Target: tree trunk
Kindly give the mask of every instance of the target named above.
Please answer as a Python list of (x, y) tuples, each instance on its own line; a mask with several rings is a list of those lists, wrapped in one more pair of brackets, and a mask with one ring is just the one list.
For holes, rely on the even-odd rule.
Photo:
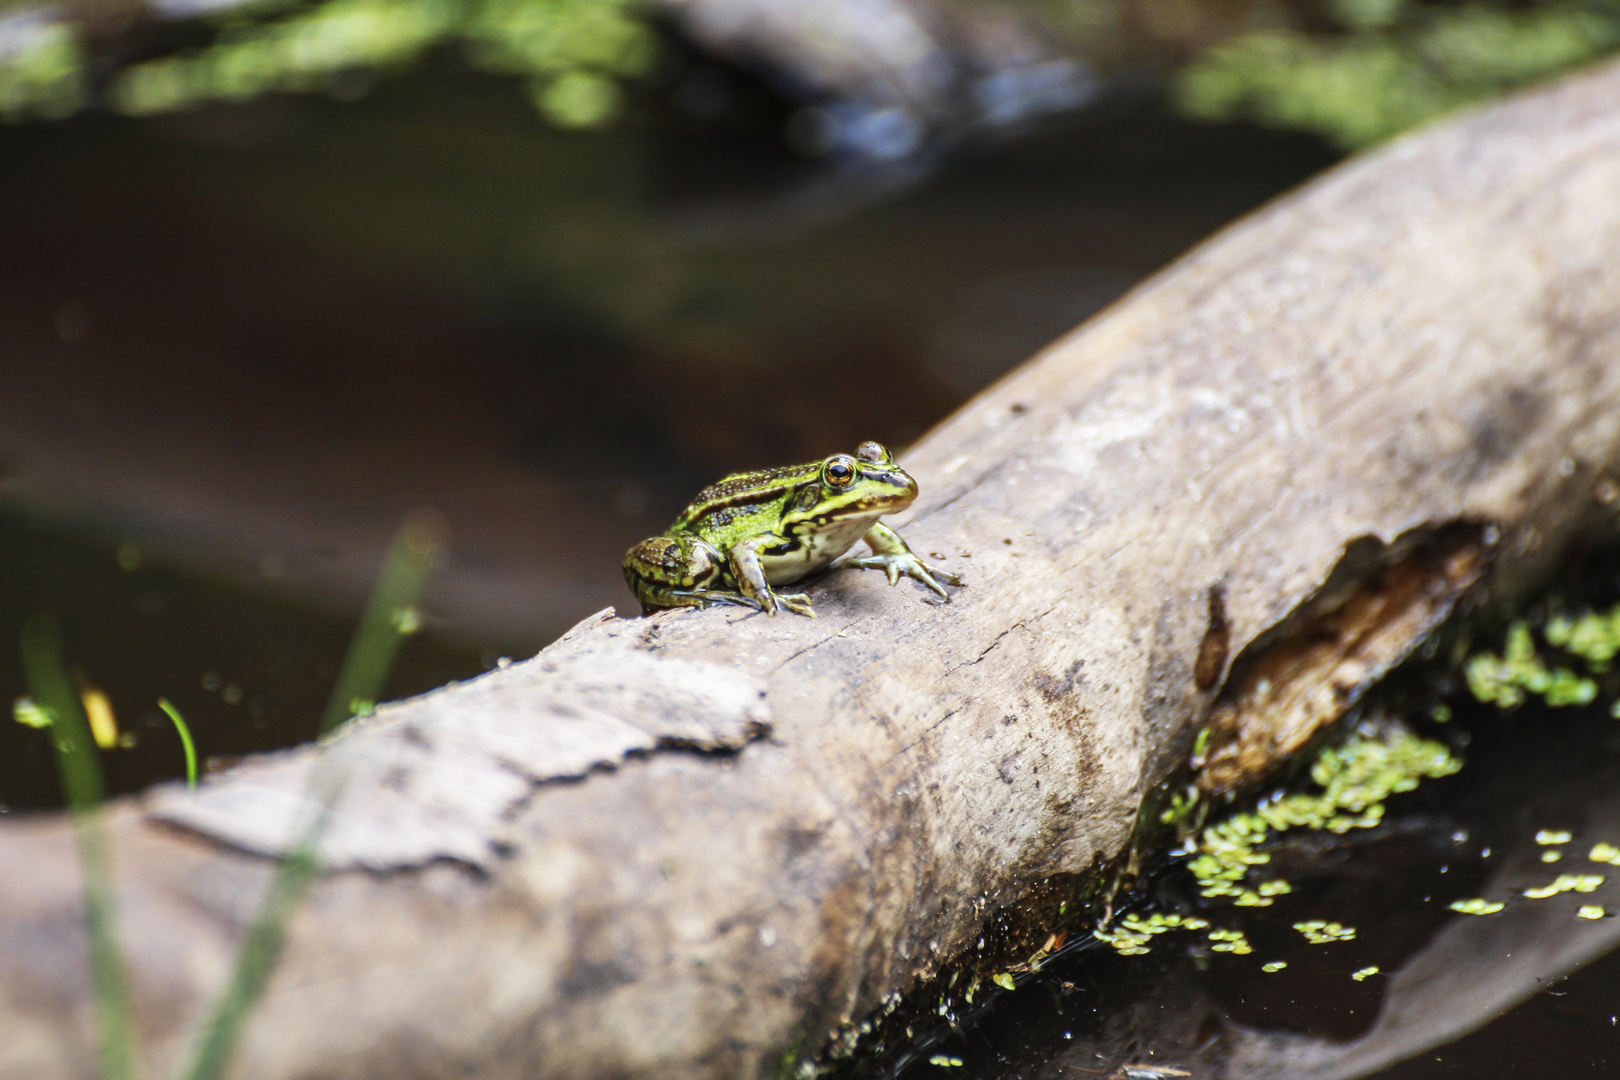
[[(1096, 891), (1129, 865), (1139, 821), (1208, 727), (1194, 776), (1207, 791), (1228, 791), (1264, 776), (1343, 710), (1463, 599), (1510, 597), (1533, 584), (1572, 542), (1614, 531), (1620, 433), (1620, 67), (1611, 66), (1405, 139), (1345, 166), (1226, 232), (982, 395), (905, 456), (923, 491), (901, 534), (967, 579), (948, 604), (872, 573), (835, 572), (811, 588), (819, 620), (716, 609), (625, 619), (598, 614), (530, 661), (381, 710), (325, 747), (265, 756), (189, 795), (172, 788), (117, 805), (112, 822), (143, 1051), (152, 1076), (168, 1070), (224, 978), (232, 949), (288, 836), (316, 756), (337, 754), (351, 773), (328, 835), (325, 873), (296, 914), (281, 964), (240, 1048), (238, 1077), (744, 1077), (848, 1045), (856, 1023), (977, 949), (988, 919), (1049, 894), (1053, 878)], [(75, 855), (65, 821), (35, 818), (0, 828), (0, 1075), (20, 1080), (92, 1075), (95, 1060)]]

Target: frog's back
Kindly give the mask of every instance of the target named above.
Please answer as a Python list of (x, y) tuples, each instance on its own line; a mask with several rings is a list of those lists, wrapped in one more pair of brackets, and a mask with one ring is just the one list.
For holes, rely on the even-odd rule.
[(802, 465), (779, 467), (732, 474), (703, 489), (674, 522), (671, 530), (690, 530), (699, 519), (709, 519), (716, 515), (729, 518), (727, 511), (759, 506), (763, 503), (784, 498), (784, 485), (791, 485), (795, 480), (812, 478), (816, 474)]

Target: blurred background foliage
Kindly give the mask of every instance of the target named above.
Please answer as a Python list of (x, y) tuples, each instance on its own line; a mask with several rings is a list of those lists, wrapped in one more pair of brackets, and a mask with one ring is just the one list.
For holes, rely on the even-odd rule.
[(1607, 0), (1500, 3), (1416, 3), (1411, 0), (1335, 0), (1322, 6), (1322, 20), (1313, 24), (1294, 23), (1272, 16), (1256, 27), (1211, 47), (1180, 72), (1175, 84), (1177, 103), (1187, 114), (1213, 119), (1245, 118), (1319, 134), (1348, 149), (1369, 145), (1459, 105), (1487, 98), (1506, 89), (1580, 65), (1620, 45), (1620, 4)]
[[(431, 50), (455, 50), (475, 69), (522, 79), (534, 104), (549, 121), (563, 128), (594, 127), (622, 112), (626, 81), (649, 75), (657, 63), (660, 20), (680, 7), (623, 0), (248, 0), (166, 0), (151, 7), (167, 19), (188, 21), (197, 33), (157, 35), (105, 49), (106, 25), (88, 30), (72, 9), (11, 1), (0, 19), (0, 116), (8, 120), (62, 118), (96, 102), (128, 115), (163, 113), (211, 101), (244, 101), (268, 92), (324, 92), (340, 99), (361, 96), (376, 79), (402, 70)], [(1067, 53), (1110, 77), (1150, 72), (1184, 115), (1212, 120), (1244, 119), (1319, 135), (1348, 150), (1366, 146), (1449, 109), (1581, 64), (1620, 46), (1619, 0), (969, 0), (964, 6), (1017, 12)]]
[[(104, 99), (114, 110), (131, 116), (162, 113), (213, 101), (244, 101), (269, 92), (325, 92), (339, 98), (360, 96), (375, 78), (403, 70), (432, 48), (456, 48), (475, 69), (524, 78), (537, 108), (561, 127), (590, 127), (604, 122), (620, 110), (620, 79), (645, 74), (655, 54), (653, 33), (626, 0), (328, 0), (311, 4), (263, 0), (200, 17), (209, 39), (119, 66), (105, 83)], [(53, 21), (44, 9), (18, 9), (10, 44), (0, 39), (0, 114), (8, 119), (64, 117), (91, 100), (93, 71), (83, 37), (66, 21)]]

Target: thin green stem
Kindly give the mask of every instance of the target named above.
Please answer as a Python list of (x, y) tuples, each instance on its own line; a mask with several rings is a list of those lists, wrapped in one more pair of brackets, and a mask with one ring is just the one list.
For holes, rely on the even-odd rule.
[(320, 735), (326, 736), (351, 717), (371, 711), (382, 690), (402, 637), (417, 630), (420, 620), (416, 603), (445, 544), (446, 525), (436, 511), (418, 510), (408, 516), (390, 548), (377, 583), (346, 656), (320, 725)]
[[(190, 1068), (183, 1075), (189, 1080), (216, 1080), (228, 1066), (247, 1017), (265, 990), (284, 944), (287, 922), (318, 874), (318, 848), (349, 772), (343, 740), (325, 749), (316, 764), (305, 799), (306, 819), (295, 824), (296, 845), (283, 856), (262, 906), (240, 942), (230, 983), (215, 1005)], [(370, 711), (382, 690), (402, 636), (415, 630), (420, 622), (416, 603), (444, 546), (445, 524), (437, 512), (419, 511), (408, 516), (388, 554), (337, 681), (322, 722), (321, 735), (326, 736), (350, 716)]]
[(21, 636), (22, 661), (32, 696), (53, 718), (49, 730), (62, 782), (72, 813), (81, 865), (102, 1080), (131, 1080), (137, 1073), (129, 983), (116, 926), (115, 884), (110, 850), (101, 815), (103, 796), (98, 764), (89, 726), (65, 669), (60, 630), (53, 616), (41, 613), (26, 621)]
[(175, 706), (167, 698), (158, 698), (158, 706), (170, 719), (177, 731), (182, 743), (185, 760), (188, 787), (194, 789), (197, 784), (197, 758), (194, 743), (188, 726)]

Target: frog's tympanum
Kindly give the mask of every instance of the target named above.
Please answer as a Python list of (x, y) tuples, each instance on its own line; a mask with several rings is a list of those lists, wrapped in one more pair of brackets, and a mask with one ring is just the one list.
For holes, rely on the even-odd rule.
[(646, 613), (677, 607), (724, 603), (756, 607), (773, 616), (779, 608), (815, 617), (806, 595), (774, 592), (772, 587), (796, 582), (845, 554), (858, 541), (864, 539), (873, 554), (845, 560), (842, 566), (884, 570), (892, 586), (904, 574), (948, 600), (943, 583), (961, 585), (959, 578), (918, 558), (897, 533), (877, 521), (881, 516), (907, 509), (919, 494), (915, 480), (894, 464), (886, 447), (871, 441), (862, 443), (853, 457), (839, 453), (820, 462), (732, 475), (703, 490), (663, 535), (643, 541), (628, 552), (624, 561), (625, 578)]

